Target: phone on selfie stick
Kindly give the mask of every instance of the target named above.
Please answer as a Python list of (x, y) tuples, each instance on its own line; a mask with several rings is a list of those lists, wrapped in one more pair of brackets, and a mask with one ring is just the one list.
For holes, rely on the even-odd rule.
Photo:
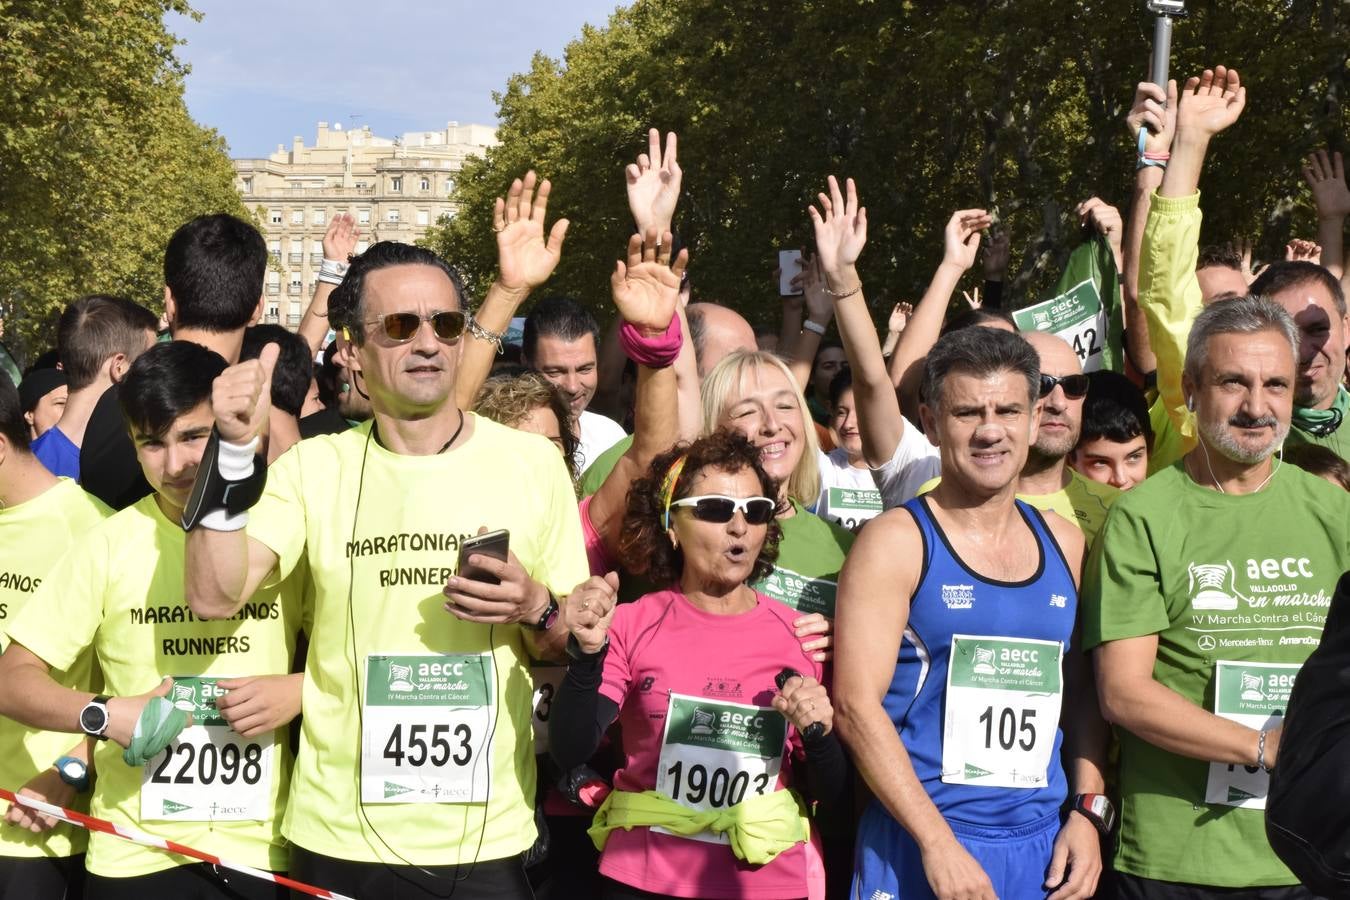
[(509, 546), (509, 532), (506, 528), (467, 538), (460, 544), (457, 571), (460, 577), (491, 584), (500, 584), (500, 579), (481, 568), (469, 565), (468, 560), (474, 554), (490, 557), (503, 562), (507, 562)]

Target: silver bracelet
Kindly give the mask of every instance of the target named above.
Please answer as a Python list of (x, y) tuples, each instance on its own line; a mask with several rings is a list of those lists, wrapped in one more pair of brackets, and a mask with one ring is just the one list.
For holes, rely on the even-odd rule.
[(1265, 749), (1268, 731), (1264, 730), (1260, 730), (1258, 734), (1257, 763), (1260, 769), (1268, 773), (1272, 770), (1267, 764), (1265, 757)]
[(831, 290), (827, 287), (824, 288), (824, 293), (832, 298), (837, 300), (847, 298), (857, 294), (862, 290), (862, 285), (860, 281), (856, 286), (846, 291), (837, 293)]
[(466, 317), (466, 328), (473, 337), (496, 345), (496, 353), (500, 355), (504, 354), (504, 339), (506, 332), (498, 333), (491, 332), (482, 325), (469, 313)]

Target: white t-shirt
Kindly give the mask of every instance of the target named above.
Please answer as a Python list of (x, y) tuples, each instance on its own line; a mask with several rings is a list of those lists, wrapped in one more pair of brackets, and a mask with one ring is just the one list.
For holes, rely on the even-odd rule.
[(880, 491), (883, 509), (887, 510), (900, 506), (917, 495), (919, 488), (928, 481), (942, 474), (939, 450), (915, 427), (906, 420), (899, 442), (891, 458), (879, 468), (870, 470), (875, 486)]
[(617, 422), (605, 416), (584, 410), (579, 417), (579, 445), (576, 452), (577, 471), (583, 472), (603, 453), (627, 435)]
[(840, 447), (827, 453), (817, 451), (822, 488), (815, 507), (817, 515), (851, 530), (883, 511), (881, 495), (874, 484), (871, 470), (865, 466), (855, 467), (849, 464), (846, 451)]

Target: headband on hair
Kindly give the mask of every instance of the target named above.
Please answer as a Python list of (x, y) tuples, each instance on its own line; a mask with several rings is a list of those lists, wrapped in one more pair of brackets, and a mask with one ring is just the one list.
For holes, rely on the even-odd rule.
[(670, 510), (677, 483), (687, 461), (688, 455), (683, 453), (673, 461), (662, 482), (660, 496), (664, 512), (663, 519), (665, 528), (670, 529)]

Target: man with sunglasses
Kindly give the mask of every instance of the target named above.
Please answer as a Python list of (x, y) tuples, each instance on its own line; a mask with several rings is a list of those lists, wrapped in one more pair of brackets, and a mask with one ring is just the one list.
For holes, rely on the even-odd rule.
[[(329, 317), (370, 397), (374, 418), (346, 432), (300, 442), (266, 472), (266, 490), (251, 511), (211, 484), (199, 485), (212, 508), (187, 537), (188, 595), (195, 614), (206, 618), (230, 617), (270, 572), (287, 573), (306, 560), (314, 590), (312, 634), (305, 681), (300, 759), (284, 830), (293, 845), (292, 876), (349, 895), (495, 897), (530, 896), (520, 856), (535, 840), (529, 654), (559, 651), (566, 638), (556, 599), (588, 576), (573, 488), (562, 459), (549, 441), (460, 411), (453, 399), (466, 322), (464, 289), (456, 271), (429, 250), (382, 241), (357, 258), (329, 301)], [(219, 377), (212, 397), (221, 458), (213, 473), (236, 490), (258, 490), (250, 448), (267, 413), (266, 379), (256, 365), (244, 362)], [(531, 186), (513, 197), (507, 221), (527, 233), (522, 253), (557, 254), (543, 239), (545, 181), (536, 200)], [(485, 530), (508, 530), (510, 551), (505, 561), (475, 553), (459, 561), (475, 569), (471, 578), (455, 566), (464, 542)]]

